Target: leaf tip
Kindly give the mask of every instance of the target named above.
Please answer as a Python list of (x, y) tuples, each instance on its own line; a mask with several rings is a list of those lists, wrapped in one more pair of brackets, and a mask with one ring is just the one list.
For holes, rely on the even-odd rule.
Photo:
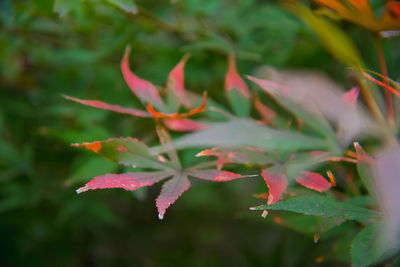
[(76, 190), (75, 190), (77, 194), (80, 194), (89, 190), (91, 189), (87, 186), (85, 186), (80, 188)]

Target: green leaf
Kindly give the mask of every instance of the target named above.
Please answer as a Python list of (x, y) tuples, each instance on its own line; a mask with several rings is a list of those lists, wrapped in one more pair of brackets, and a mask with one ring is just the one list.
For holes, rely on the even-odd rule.
[(251, 101), (250, 99), (245, 97), (240, 91), (234, 89), (228, 91), (227, 94), (230, 104), (233, 110), (238, 117), (248, 117), (250, 112), (251, 106)]
[(108, 0), (106, 1), (113, 5), (121, 9), (126, 12), (130, 13), (135, 14), (138, 12), (137, 8), (133, 0)]
[(294, 15), (298, 17), (313, 30), (327, 50), (332, 53), (332, 55), (345, 64), (345, 65), (357, 68), (361, 62), (361, 59), (357, 49), (353, 42), (339, 27), (323, 18), (317, 16), (312, 13), (310, 9), (303, 5), (299, 3), (293, 1), (289, 1), (287, 7)]
[(76, 8), (80, 4), (82, 0), (55, 0), (54, 6), (53, 10), (59, 14), (59, 16), (62, 16), (66, 14)]
[(156, 156), (151, 154), (148, 147), (143, 143), (136, 139), (132, 138), (113, 138), (103, 141), (97, 141), (90, 143), (73, 144), (73, 146), (78, 147), (83, 147), (93, 151), (98, 154), (112, 161), (116, 162), (120, 164), (137, 168), (167, 169), (169, 164), (168, 162), (162, 162), (158, 160)]
[(251, 210), (281, 210), (290, 211), (307, 215), (311, 215), (323, 217), (327, 218), (331, 218), (336, 217), (349, 220), (355, 220), (376, 219), (381, 217), (380, 213), (375, 211), (348, 204), (342, 202), (338, 202), (331, 198), (319, 196), (315, 197), (295, 198), (269, 205), (264, 205), (251, 208)]
[[(228, 148), (247, 146), (261, 148), (268, 152), (285, 151), (290, 151), (296, 149), (326, 149), (326, 143), (324, 139), (305, 135), (294, 132), (277, 130), (270, 127), (257, 124), (255, 121), (247, 119), (234, 119), (228, 122), (217, 123), (204, 130), (189, 134), (174, 141), (175, 149), (180, 149), (192, 147), (214, 147), (216, 146)], [(157, 152), (160, 148), (154, 148)]]
[(351, 246), (352, 264), (353, 267), (358, 267), (369, 266), (378, 260), (384, 254), (385, 250), (384, 245), (382, 248), (380, 241), (383, 241), (379, 237), (379, 224), (373, 224), (360, 231), (357, 235), (353, 241)]

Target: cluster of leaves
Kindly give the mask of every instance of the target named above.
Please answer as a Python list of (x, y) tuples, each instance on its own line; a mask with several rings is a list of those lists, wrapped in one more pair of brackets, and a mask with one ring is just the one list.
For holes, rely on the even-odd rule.
[[(136, 76), (128, 67), (130, 48), (127, 48), (121, 64), (121, 71), (131, 90), (147, 108), (148, 112), (104, 103), (96, 100), (83, 100), (67, 96), (67, 99), (87, 105), (139, 117), (153, 117), (161, 147), (149, 147), (132, 138), (120, 138), (73, 145), (84, 147), (120, 164), (142, 169), (155, 169), (158, 171), (131, 172), (120, 174), (109, 174), (98, 176), (76, 191), (80, 193), (91, 189), (120, 188), (131, 191), (173, 177), (164, 184), (156, 202), (161, 220), (167, 208), (184, 192), (190, 187), (189, 177), (221, 182), (237, 179), (245, 176), (222, 170), (228, 164), (243, 164), (254, 170), (259, 170), (269, 189), (269, 193), (257, 196), (261, 198), (267, 198), (267, 205), (250, 208), (254, 210), (263, 210), (263, 218), (267, 215), (269, 210), (283, 210), (325, 218), (324, 223), (329, 225), (315, 234), (315, 243), (319, 238), (319, 234), (352, 219), (369, 226), (359, 233), (352, 243), (352, 259), (354, 266), (364, 266), (381, 261), (398, 253), (399, 212), (393, 205), (395, 194), (386, 191), (389, 184), (394, 183), (393, 173), (387, 169), (395, 169), (398, 162), (398, 148), (391, 152), (396, 160), (387, 163), (388, 151), (374, 160), (367, 155), (357, 142), (353, 144), (356, 151), (347, 150), (351, 141), (370, 138), (397, 143), (395, 136), (381, 120), (379, 107), (373, 107), (377, 102), (368, 102), (369, 111), (357, 103), (360, 83), (346, 93), (339, 86), (321, 74), (309, 72), (281, 72), (271, 69), (262, 72), (270, 79), (265, 80), (247, 76), (292, 116), (295, 123), (288, 123), (280, 113), (264, 104), (255, 93), (251, 92), (237, 72), (234, 54), (230, 54), (225, 81), (225, 94), (232, 112), (203, 95), (202, 103), (200, 96), (186, 91), (184, 83), (184, 67), (188, 57), (184, 57), (170, 73), (165, 87), (160, 90), (151, 83)], [(386, 82), (380, 82), (368, 74), (361, 66), (361, 61), (354, 45), (336, 26), (315, 16), (306, 7), (292, 1), (287, 2), (289, 9), (298, 11), (298, 16), (310, 24), (325, 41), (339, 41), (340, 47), (330, 48), (334, 55), (354, 69), (355, 75), (359, 72), (358, 80), (362, 81), (362, 75), (380, 85), (386, 90), (398, 95), (399, 86), (385, 76), (380, 75)], [(356, 163), (365, 186), (371, 194), (376, 195), (375, 200), (362, 200), (349, 196), (339, 201), (338, 190), (323, 196), (315, 196), (311, 192), (283, 197), (293, 180), (309, 189), (324, 193), (337, 183), (331, 170), (326, 171), (330, 182), (318, 173), (311, 170), (328, 167), (327, 162), (345, 162)], [(214, 160), (202, 162), (197, 165), (183, 168), (176, 150), (207, 147), (196, 156), (213, 156)], [(381, 28), (369, 29), (374, 32), (397, 29), (399, 20), (396, 16), (398, 8), (397, 3), (391, 3), (387, 8), (395, 12), (393, 16), (385, 12), (381, 21)], [(394, 123), (391, 97), (386, 97), (389, 123)], [(180, 132), (193, 132), (172, 140), (166, 128)], [(372, 10), (363, 7), (364, 3), (350, 3), (364, 15)], [(202, 120), (187, 118), (202, 112)], [(254, 119), (249, 117), (254, 109), (258, 113)], [(384, 234), (380, 234), (383, 225), (389, 225)], [(363, 94), (371, 93), (371, 88), (364, 88)], [(160, 93), (165, 95), (166, 101), (162, 100)], [(383, 213), (375, 210), (379, 205)], [(377, 26), (368, 21), (367, 26)], [(189, 109), (182, 113), (181, 108)], [(365, 168), (372, 169), (368, 174)], [(327, 1), (328, 7), (333, 1)], [(364, 19), (371, 21), (371, 16)], [(348, 176), (348, 169), (343, 175)], [(286, 201), (278, 201), (284, 197)]]
[[(328, 51), (352, 70), (343, 73), (343, 65), (336, 64), (314, 39), (313, 33), (272, 1), (261, 5), (259, 1), (149, 1), (87, 0), (83, 1), (49, 0), (19, 1), (1, 1), (0, 66), (1, 77), (0, 104), (0, 162), (1, 264), (22, 265), (47, 262), (115, 264), (114, 259), (121, 260), (121, 251), (133, 251), (135, 264), (171, 261), (187, 265), (211, 258), (220, 264), (309, 265), (314, 259), (350, 262), (349, 245), (353, 240), (353, 262), (357, 265), (366, 265), (390, 257), (397, 245), (380, 246), (376, 236), (388, 236), (378, 228), (382, 215), (385, 227), (395, 234), (396, 212), (396, 179), (390, 176), (396, 169), (396, 151), (385, 150), (380, 154), (382, 143), (387, 143), (387, 136), (397, 136), (398, 121), (389, 133), (381, 127), (376, 111), (372, 120), (359, 102), (356, 118), (346, 118), (353, 113), (357, 87), (343, 98), (350, 99), (350, 105), (340, 102), (345, 90), (337, 85), (335, 95), (320, 93), (318, 83), (313, 73), (280, 73), (262, 68), (255, 76), (269, 81), (252, 80), (268, 86), (260, 92), (255, 85), (249, 99), (226, 93), (230, 108), (220, 89), (227, 54), (233, 50), (239, 59), (243, 73), (252, 73), (255, 66), (265, 62), (275, 67), (311, 67), (325, 71), (350, 88), (357, 84), (366, 100), (364, 83), (372, 93), (384, 122), (386, 118), (385, 105), (378, 89), (366, 82), (358, 68), (361, 56), (367, 62), (361, 66), (374, 66), (376, 62), (369, 35), (346, 23), (346, 28), (355, 41), (356, 45), (333, 23), (297, 6), (287, 5), (314, 31)], [(131, 172), (132, 164), (120, 166), (102, 158), (67, 149), (65, 143), (100, 140), (123, 135), (133, 135), (145, 141), (147, 145), (128, 137), (123, 146), (134, 153), (109, 152), (118, 139), (103, 143), (101, 154), (122, 162), (131, 157), (159, 164), (157, 168), (142, 165), (125, 178), (121, 173), (109, 178), (122, 178), (139, 186), (150, 184), (147, 173), (171, 172), (164, 186), (173, 181), (188, 182), (179, 175), (206, 171), (211, 180), (228, 180), (241, 177), (252, 177), (222, 186), (202, 186), (192, 178), (193, 186), (163, 224), (152, 224), (150, 203), (144, 201), (139, 205), (127, 194), (106, 191), (75, 198), (70, 187), (87, 182), (87, 178), (107, 173)], [(185, 51), (193, 54), (186, 82), (196, 93), (208, 89), (207, 109), (191, 121), (180, 111), (201, 107), (203, 97), (187, 92), (193, 102), (175, 110), (178, 101), (171, 89), (158, 91), (166, 99), (164, 108), (152, 100), (153, 112), (138, 109), (140, 102), (133, 102), (116, 66), (125, 45), (131, 41), (134, 71), (160, 85), (170, 68)], [(73, 105), (59, 98), (60, 93), (91, 99), (105, 99), (109, 102), (133, 107), (120, 110), (148, 117), (116, 116), (112, 113)], [(242, 213), (253, 201), (242, 197), (258, 191), (259, 204), (272, 203), (255, 209), (271, 211), (264, 221), (253, 215), (237, 224), (232, 220), (234, 211)], [(166, 133), (162, 125), (154, 132), (153, 115), (159, 115), (158, 122), (174, 132), (172, 145), (178, 152), (179, 160), (175, 162), (170, 142), (153, 148), (156, 133)], [(398, 77), (398, 37), (383, 43), (390, 56), (388, 63), (391, 76)], [(291, 230), (289, 237), (269, 221), (322, 240), (314, 248)], [(278, 89), (297, 91), (300, 84), (301, 93), (314, 84), (309, 102), (303, 95), (281, 95)], [(355, 153), (351, 143), (358, 140), (376, 159)], [(324, 16), (338, 20), (334, 7), (317, 11)], [(357, 1), (340, 1), (358, 18), (360, 13), (350, 5)], [(337, 184), (324, 178), (320, 176), (331, 169)], [(330, 190), (324, 194), (296, 186), (295, 182), (320, 191)], [(353, 176), (353, 164), (358, 162), (362, 174)], [(253, 177), (257, 172), (267, 181), (268, 195), (261, 179)], [(332, 101), (343, 113), (331, 112), (329, 105)], [(134, 190), (133, 195), (140, 199), (146, 191)], [(372, 133), (374, 140), (361, 137), (362, 132)], [(212, 156), (216, 159), (203, 165), (205, 156)], [(384, 25), (363, 20), (360, 25)], [(384, 177), (381, 184), (374, 185), (375, 177)], [(385, 7), (370, 1), (385, 14)], [(197, 130), (184, 135), (175, 131)], [(177, 111), (181, 118), (167, 117)], [(175, 234), (166, 237), (166, 227)], [(187, 235), (194, 227), (199, 234)], [(395, 32), (386, 29), (385, 34), (392, 36)], [(275, 252), (266, 257), (266, 250)], [(192, 151), (191, 147), (207, 149)], [(278, 209), (299, 213), (273, 211)], [(352, 83), (344, 79), (351, 75)]]

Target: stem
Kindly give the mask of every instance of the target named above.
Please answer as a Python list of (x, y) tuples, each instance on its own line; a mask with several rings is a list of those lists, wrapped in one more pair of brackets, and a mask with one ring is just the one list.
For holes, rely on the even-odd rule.
[[(379, 62), (382, 75), (385, 76), (384, 83), (389, 86), (388, 78), (387, 80), (388, 74), (388, 72), (386, 63), (381, 39), (379, 35), (376, 35), (375, 38), (376, 45)], [(394, 115), (392, 97), (391, 93), (387, 90), (384, 90), (385, 99), (387, 107), (387, 112), (389, 124), (392, 126), (394, 125)]]
[(364, 80), (358, 73), (356, 77), (357, 83), (360, 88), (361, 93), (369, 109), (376, 120), (380, 123), (384, 124), (384, 118), (379, 107), (378, 106), (376, 102)]

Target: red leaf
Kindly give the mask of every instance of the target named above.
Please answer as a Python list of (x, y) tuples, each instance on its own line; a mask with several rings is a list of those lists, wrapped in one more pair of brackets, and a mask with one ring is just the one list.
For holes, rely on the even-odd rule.
[(350, 90), (345, 93), (342, 97), (342, 99), (351, 105), (353, 109), (356, 109), (357, 105), (357, 101), (360, 91), (359, 87), (357, 85)]
[(200, 179), (207, 180), (217, 182), (225, 182), (241, 178), (245, 178), (250, 176), (245, 176), (231, 172), (227, 171), (213, 170), (200, 170), (198, 171), (192, 171), (187, 174), (189, 175)]
[(154, 105), (158, 107), (162, 107), (163, 103), (159, 95), (157, 88), (151, 83), (145, 80), (140, 78), (131, 72), (129, 64), (130, 47), (128, 46), (126, 49), (123, 59), (121, 63), (121, 70), (124, 78), (126, 82), (130, 88), (133, 93), (145, 104), (149, 103), (150, 101), (154, 103)]
[(117, 105), (113, 105), (105, 103), (101, 101), (95, 100), (84, 100), (73, 97), (67, 96), (68, 95), (63, 95), (63, 97), (67, 99), (81, 104), (98, 108), (106, 110), (110, 110), (116, 112), (126, 114), (137, 117), (152, 117), (149, 113), (144, 111), (131, 108), (125, 108)]
[(225, 82), (225, 90), (228, 91), (236, 89), (237, 90), (241, 93), (242, 93), (244, 97), (249, 98), (251, 97), (251, 94), (246, 84), (243, 80), (239, 75), (237, 71), (235, 58), (233, 54), (229, 54), (229, 66), (228, 71), (226, 75)]
[(261, 174), (267, 184), (269, 191), (268, 199), (267, 203), (268, 205), (276, 203), (279, 200), (286, 189), (288, 184), (287, 179), (285, 175), (281, 173), (277, 173), (272, 171), (271, 172), (266, 169), (264, 169)]
[(313, 172), (306, 171), (302, 171), (300, 176), (295, 181), (307, 188), (315, 190), (319, 192), (325, 192), (329, 190), (332, 186), (330, 182), (329, 182), (321, 175), (317, 173)]
[(167, 89), (173, 91), (175, 95), (179, 98), (180, 102), (186, 106), (189, 106), (188, 100), (186, 95), (186, 91), (184, 87), (184, 69), (186, 62), (190, 55), (186, 54), (181, 60), (174, 68), (169, 74), (167, 81)]
[(190, 186), (190, 182), (186, 176), (181, 174), (175, 176), (171, 179), (163, 184), (162, 189), (160, 194), (156, 200), (156, 205), (158, 208), (159, 216), (158, 214), (159, 219), (163, 219), (166, 209), (172, 204), (186, 191), (187, 191)]
[(84, 186), (76, 190), (77, 194), (90, 190), (112, 188), (122, 188), (128, 191), (132, 191), (141, 187), (150, 186), (174, 174), (171, 172), (162, 171), (160, 172), (136, 172), (134, 173), (130, 172), (122, 174), (107, 174), (96, 177)]
[(175, 131), (182, 132), (194, 131), (203, 130), (207, 128), (207, 125), (203, 123), (197, 122), (193, 120), (187, 119), (166, 119), (165, 118), (164, 123), (168, 129)]

